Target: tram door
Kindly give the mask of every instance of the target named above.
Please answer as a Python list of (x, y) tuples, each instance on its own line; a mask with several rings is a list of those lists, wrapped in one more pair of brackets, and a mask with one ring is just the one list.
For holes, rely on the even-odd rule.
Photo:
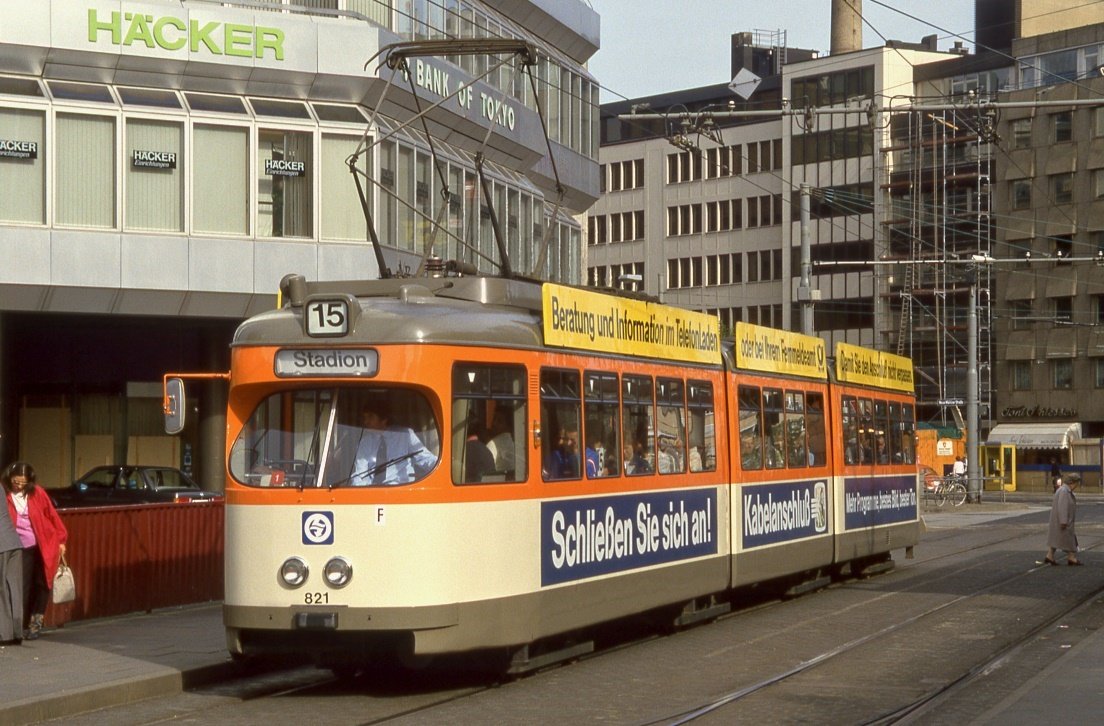
[(982, 452), (983, 474), (985, 478), (985, 489), (1006, 492), (1016, 491), (1016, 463), (1015, 446), (1007, 444), (993, 444), (980, 447)]

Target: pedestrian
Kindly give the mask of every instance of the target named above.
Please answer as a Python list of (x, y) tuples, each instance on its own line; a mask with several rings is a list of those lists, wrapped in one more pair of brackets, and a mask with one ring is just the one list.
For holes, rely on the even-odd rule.
[(22, 568), (22, 545), (12, 517), (0, 511), (0, 645), (21, 644), (22, 638), (23, 603)]
[(1052, 488), (1056, 491), (1061, 482), (1061, 472), (1060, 467), (1055, 457), (1050, 457), (1050, 475), (1052, 482)]
[(33, 466), (25, 462), (15, 462), (6, 469), (3, 476), (3, 485), (7, 495), (8, 510), (22, 545), (23, 618), (23, 639), (36, 640), (41, 631), (51, 588), (59, 565), (66, 552), (67, 531), (45, 489), (39, 486)]
[(1056, 550), (1061, 549), (1066, 553), (1068, 566), (1079, 566), (1083, 564), (1077, 557), (1078, 545), (1075, 527), (1077, 502), (1074, 492), (1080, 483), (1080, 478), (1075, 474), (1064, 479), (1054, 494), (1048, 532), (1048, 550), (1044, 560), (1047, 565), (1058, 565), (1055, 556)]
[(957, 456), (952, 468), (952, 475), (957, 478), (965, 479), (967, 471), (967, 464), (963, 456)]

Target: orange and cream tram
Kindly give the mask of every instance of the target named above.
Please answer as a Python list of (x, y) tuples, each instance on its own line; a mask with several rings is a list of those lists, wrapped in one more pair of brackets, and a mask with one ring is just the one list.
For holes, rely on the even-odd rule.
[[(721, 341), (716, 318), (642, 300), (533, 281), (472, 276), (315, 283), (289, 275), (282, 285), (282, 307), (246, 321), (233, 338), (227, 425), (225, 628), (232, 655), (296, 652), (334, 666), (387, 654), (408, 658), (491, 649), (511, 656), (514, 671), (542, 663), (537, 653), (568, 642), (576, 654), (591, 627), (639, 613), (665, 613), (678, 623), (723, 612), (741, 585), (780, 580), (797, 585), (888, 562), (890, 550), (914, 545), (919, 532), (911, 375), (909, 360), (850, 346), (837, 348), (834, 371), (821, 339), (741, 324), (734, 341)], [(179, 426), (185, 375), (166, 377), (166, 409)]]

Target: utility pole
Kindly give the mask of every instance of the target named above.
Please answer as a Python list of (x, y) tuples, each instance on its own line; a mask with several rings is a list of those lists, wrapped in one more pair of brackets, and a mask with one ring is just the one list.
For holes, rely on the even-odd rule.
[(967, 486), (969, 502), (977, 503), (981, 501), (978, 437), (979, 422), (978, 347), (978, 286), (975, 272), (975, 280), (971, 282), (969, 294), (967, 355), (967, 411), (966, 420)]
[(807, 184), (800, 184), (800, 235), (801, 275), (797, 293), (798, 300), (801, 305), (801, 332), (806, 335), (814, 335), (814, 302), (820, 299), (820, 290), (812, 290), (811, 276), (812, 272), (810, 237), (811, 197), (811, 186)]

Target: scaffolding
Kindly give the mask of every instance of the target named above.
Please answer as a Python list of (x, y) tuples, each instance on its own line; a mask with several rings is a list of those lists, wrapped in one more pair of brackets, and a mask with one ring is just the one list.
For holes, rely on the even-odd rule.
[(992, 171), (992, 117), (976, 105), (937, 111), (911, 110), (894, 113), (890, 119), (890, 144), (882, 150), (882, 258), (896, 263), (879, 268), (878, 289), (883, 317), (880, 323), (881, 347), (912, 357), (916, 371), (918, 421), (963, 427), (962, 410), (967, 402), (968, 356), (968, 317), (971, 305), (971, 287), (977, 287), (978, 352), (977, 357), (979, 418), (984, 422), (992, 418), (990, 265), (970, 263), (977, 257), (990, 258), (993, 233), (990, 193)]

